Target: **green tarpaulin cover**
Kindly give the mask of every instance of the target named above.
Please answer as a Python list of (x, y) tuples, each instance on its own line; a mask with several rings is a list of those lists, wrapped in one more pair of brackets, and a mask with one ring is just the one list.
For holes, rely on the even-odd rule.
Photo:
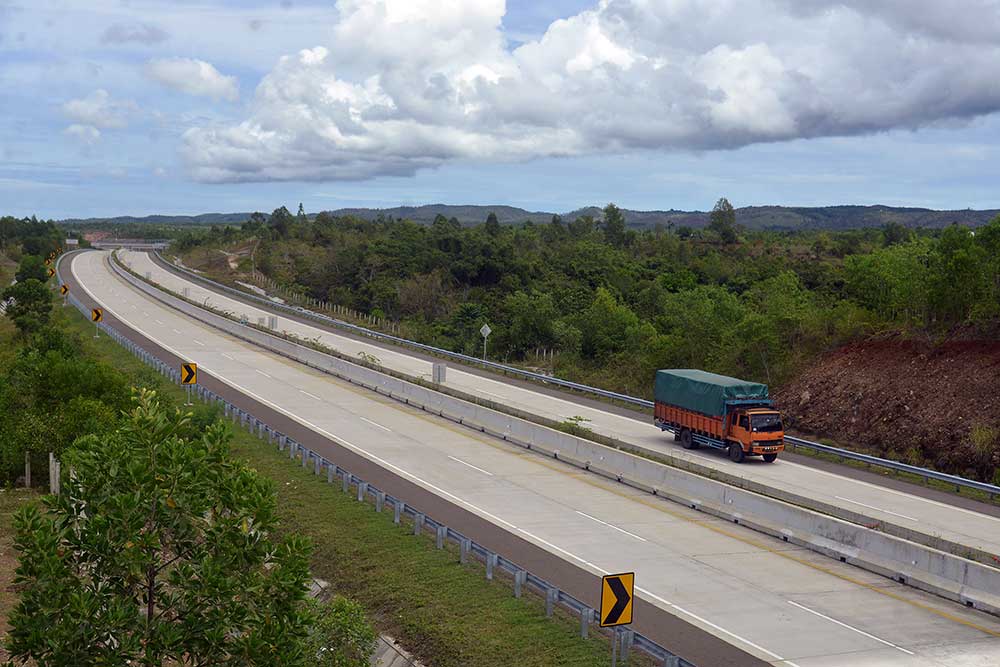
[(768, 400), (768, 389), (767, 385), (715, 374), (693, 369), (667, 369), (656, 371), (654, 394), (658, 402), (669, 404), (712, 416), (723, 416), (725, 412), (725, 402), (729, 400)]

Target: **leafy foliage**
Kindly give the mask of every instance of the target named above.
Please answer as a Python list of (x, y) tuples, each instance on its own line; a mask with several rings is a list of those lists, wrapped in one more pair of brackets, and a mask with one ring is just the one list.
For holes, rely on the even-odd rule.
[(43, 282), (32, 278), (28, 278), (6, 288), (2, 294), (3, 301), (7, 301), (5, 313), (23, 334), (29, 334), (40, 330), (48, 321), (52, 303), (52, 294)]
[(218, 421), (202, 433), (194, 433), (186, 416), (163, 409), (153, 392), (141, 392), (127, 420), (111, 434), (83, 436), (63, 457), (72, 474), (64, 476), (62, 494), (46, 498), (47, 513), (29, 505), (18, 517), (16, 547), (21, 556), (16, 581), (22, 589), (20, 602), (12, 615), (9, 648), (16, 658), (32, 658), (40, 665), (214, 664), (221, 665), (312, 664), (304, 651), (312, 617), (303, 605), (308, 577), (309, 544), (294, 536), (278, 541), (272, 536), (277, 525), (273, 487), (250, 469), (229, 459), (227, 424)]
[(428, 226), (384, 216), (372, 221), (322, 212), (310, 218), (279, 209), (270, 216), (256, 215), (239, 230), (194, 238), (182, 247), (210, 246), (257, 238), (256, 266), (277, 281), (311, 296), (402, 322), (405, 336), (472, 355), (482, 352), (481, 325), (491, 324), (490, 355), (510, 361), (549, 363), (534, 351), (555, 350), (553, 370), (562, 376), (647, 395), (652, 373), (658, 367), (688, 366), (780, 384), (816, 352), (887, 326), (941, 331), (960, 323), (997, 317), (1000, 310), (1000, 219), (973, 232), (958, 226), (931, 232), (898, 227), (840, 232), (749, 232), (738, 229), (732, 204), (720, 198), (709, 230), (662, 226), (644, 230), (628, 229), (622, 210), (613, 204), (566, 221), (555, 215), (550, 221), (501, 226), (491, 217), (486, 224), (469, 227), (439, 214)]

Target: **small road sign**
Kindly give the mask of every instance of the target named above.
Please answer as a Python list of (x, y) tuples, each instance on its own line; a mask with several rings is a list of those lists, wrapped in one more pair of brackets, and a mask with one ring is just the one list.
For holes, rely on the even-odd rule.
[(48, 258), (46, 258), (44, 262), (45, 265), (48, 266), (51, 264), (52, 258), (50, 257)]
[(66, 296), (69, 291), (69, 286), (65, 284), (61, 285), (60, 290), (61, 295)]
[(484, 324), (480, 330), (481, 335), (485, 338), (489, 336), (492, 332), (492, 330), (489, 326), (488, 324)]
[(193, 385), (197, 384), (197, 363), (184, 363), (181, 367), (181, 383), (184, 385)]
[(92, 309), (91, 318), (93, 322), (97, 323), (103, 321), (103, 309), (99, 308)]
[(632, 623), (634, 584), (634, 572), (606, 575), (602, 579), (601, 604), (600, 627), (608, 627), (626, 625)]
[(48, 277), (52, 278), (51, 277), (55, 276), (55, 271), (54, 269), (50, 267), (48, 270)]

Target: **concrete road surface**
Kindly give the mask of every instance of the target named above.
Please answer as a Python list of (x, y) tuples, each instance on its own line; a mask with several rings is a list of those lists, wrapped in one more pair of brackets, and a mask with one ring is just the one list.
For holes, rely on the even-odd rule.
[[(304, 426), (401, 475), (416, 484), (573, 565), (594, 574), (635, 570), (639, 598), (770, 664), (796, 667), (860, 666), (963, 667), (1000, 665), (1000, 620), (866, 572), (531, 453), (338, 380), (235, 339), (155, 302), (112, 274), (101, 251), (71, 256), (71, 273), (90, 297), (103, 304), (109, 314), (179, 357), (198, 363), (201, 370)], [(621, 422), (620, 429), (639, 429), (644, 424)]]
[[(762, 483), (771, 487), (840, 507), (909, 529), (995, 554), (1000, 554), (1000, 517), (964, 508), (781, 459), (776, 464), (767, 464), (755, 457), (742, 464), (731, 463), (722, 453), (707, 451), (687, 451), (648, 421), (584, 405), (523, 386), (489, 378), (451, 366), (447, 372), (446, 384), (459, 390), (558, 421), (577, 416), (587, 418), (586, 426), (595, 432), (684, 459), (694, 459), (700, 464)], [(432, 363), (401, 349), (390, 349), (327, 329), (295, 321), (278, 315), (278, 329), (320, 342), (356, 359), (361, 352), (377, 357), (384, 367), (431, 380)], [(150, 272), (152, 280), (179, 294), (187, 287), (191, 299), (247, 317), (253, 322), (274, 313), (207, 289), (164, 269), (143, 252), (125, 252), (122, 256), (140, 276)]]

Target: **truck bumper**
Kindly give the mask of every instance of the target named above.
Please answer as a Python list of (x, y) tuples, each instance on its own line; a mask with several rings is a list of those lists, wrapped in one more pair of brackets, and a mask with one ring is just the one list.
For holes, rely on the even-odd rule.
[(785, 449), (783, 444), (775, 445), (770, 445), (754, 443), (750, 453), (754, 455), (771, 454), (776, 454), (781, 452)]

